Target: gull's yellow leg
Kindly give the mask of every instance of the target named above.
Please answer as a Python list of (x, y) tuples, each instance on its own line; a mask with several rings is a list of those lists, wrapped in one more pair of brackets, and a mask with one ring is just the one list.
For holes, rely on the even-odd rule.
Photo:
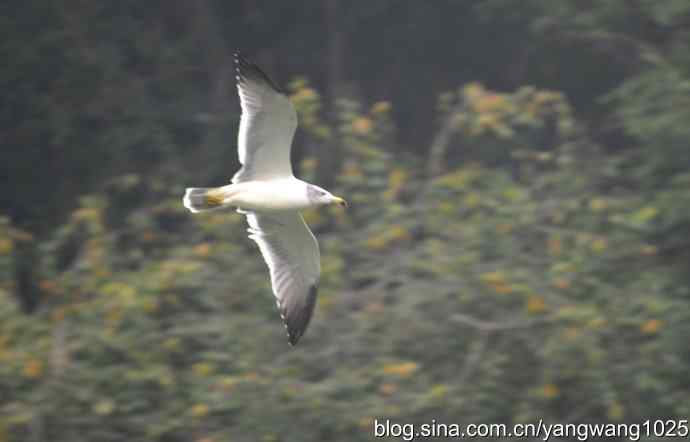
[(209, 206), (219, 206), (223, 204), (225, 196), (221, 189), (213, 189), (208, 192), (206, 196), (206, 201)]

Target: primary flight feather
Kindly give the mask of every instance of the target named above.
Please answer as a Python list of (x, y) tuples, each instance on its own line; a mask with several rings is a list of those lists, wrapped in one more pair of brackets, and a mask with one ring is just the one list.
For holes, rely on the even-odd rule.
[(320, 271), (320, 257), (318, 243), (299, 212), (306, 208), (329, 204), (348, 205), (344, 200), (319, 187), (294, 178), (290, 160), (290, 153), (293, 136), (297, 126), (297, 113), (288, 98), (256, 65), (249, 62), (237, 53), (235, 57), (237, 86), (241, 104), (242, 113), (238, 135), (238, 155), (242, 168), (232, 177), (232, 184), (215, 188), (187, 188), (183, 200), (184, 206), (194, 213), (226, 207), (237, 207), (237, 211), (247, 216), (249, 237), (256, 242), (269, 269), (272, 288), (280, 314), (287, 330), (289, 343), (294, 346), (304, 333), (311, 319), (315, 307)]

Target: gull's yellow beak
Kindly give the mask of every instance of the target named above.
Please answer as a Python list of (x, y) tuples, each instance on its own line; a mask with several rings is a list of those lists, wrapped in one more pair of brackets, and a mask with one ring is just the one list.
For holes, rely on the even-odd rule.
[(341, 207), (348, 207), (348, 205), (347, 201), (342, 198), (338, 197), (334, 197), (333, 202)]

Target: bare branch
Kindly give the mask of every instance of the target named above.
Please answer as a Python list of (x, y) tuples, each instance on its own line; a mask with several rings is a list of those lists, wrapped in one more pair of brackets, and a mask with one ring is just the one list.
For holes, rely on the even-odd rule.
[(556, 317), (552, 315), (525, 321), (510, 322), (502, 323), (480, 319), (460, 313), (456, 313), (450, 317), (451, 320), (471, 327), (484, 332), (501, 331), (527, 328), (555, 321)]

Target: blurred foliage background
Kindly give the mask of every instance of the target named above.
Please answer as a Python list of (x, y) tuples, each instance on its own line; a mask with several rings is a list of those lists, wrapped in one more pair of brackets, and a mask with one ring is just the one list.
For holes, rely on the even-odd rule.
[[(0, 141), (0, 441), (370, 441), (375, 417), (403, 422), (524, 423), (630, 422), (690, 416), (690, 3), (685, 0), (614, 0), (320, 1), (123, 0), (116, 2), (5, 0), (0, 13)], [(321, 243), (323, 276), (316, 314), (309, 330), (297, 348), (289, 348), (271, 296), (266, 268), (254, 244), (246, 238), (244, 218), (232, 212), (191, 216), (180, 204), (184, 187), (224, 184), (238, 167), (234, 140), (240, 112), (234, 84), (232, 51), (239, 47), (280, 83), (288, 86), (301, 120), (292, 157), (300, 176), (343, 195), (352, 203), (349, 211), (324, 209), (304, 214)]]

